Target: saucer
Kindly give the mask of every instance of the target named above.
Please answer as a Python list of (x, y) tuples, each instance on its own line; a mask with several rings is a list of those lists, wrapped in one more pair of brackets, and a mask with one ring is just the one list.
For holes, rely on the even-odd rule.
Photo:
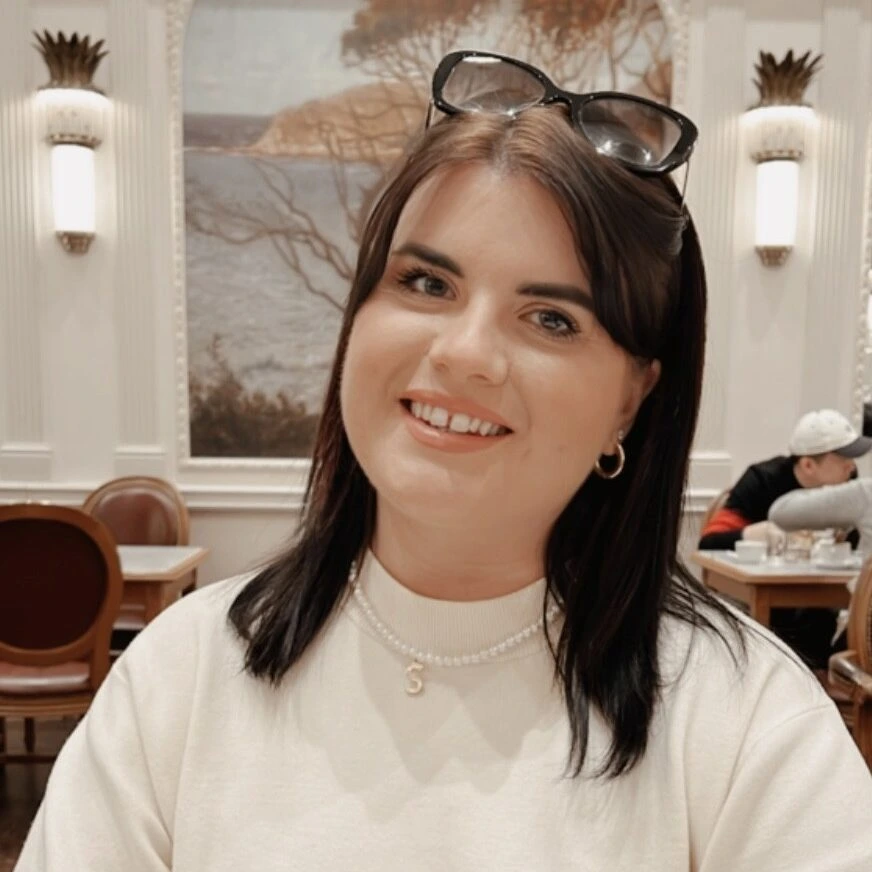
[(859, 571), (862, 565), (862, 561), (854, 556), (846, 559), (840, 560), (814, 559), (811, 564), (817, 569), (832, 570), (851, 571), (849, 570)]

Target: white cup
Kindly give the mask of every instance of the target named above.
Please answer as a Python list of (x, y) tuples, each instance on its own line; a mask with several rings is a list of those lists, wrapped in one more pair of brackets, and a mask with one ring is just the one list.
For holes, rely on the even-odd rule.
[(818, 544), (815, 556), (815, 560), (829, 564), (840, 564), (849, 562), (852, 555), (852, 549), (850, 542), (822, 542)]
[(749, 564), (762, 562), (767, 556), (767, 542), (738, 540), (734, 545), (734, 550), (737, 562)]

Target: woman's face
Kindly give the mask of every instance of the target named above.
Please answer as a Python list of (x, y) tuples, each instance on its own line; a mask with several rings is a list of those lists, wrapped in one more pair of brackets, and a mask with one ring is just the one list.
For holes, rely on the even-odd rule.
[(356, 315), (349, 341), (341, 386), (342, 415), (353, 451), (377, 493), (380, 513), (388, 506), (411, 519), (447, 526), (496, 524), (510, 536), (513, 529), (544, 536), (602, 453), (614, 453), (617, 432), (628, 429), (639, 404), (656, 380), (658, 365), (641, 366), (611, 340), (594, 317), (586, 272), (577, 255), (570, 229), (552, 195), (529, 178), (501, 174), (484, 165), (470, 164), (433, 175), (413, 193), (400, 217), (382, 280)]

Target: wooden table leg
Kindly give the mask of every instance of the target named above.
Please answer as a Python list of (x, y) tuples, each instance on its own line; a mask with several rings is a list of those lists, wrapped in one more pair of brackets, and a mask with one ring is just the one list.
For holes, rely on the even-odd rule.
[(750, 617), (762, 625), (769, 628), (771, 620), (771, 609), (770, 594), (769, 590), (764, 587), (758, 585), (753, 587), (751, 591), (749, 604), (750, 610)]
[(150, 623), (164, 609), (163, 594), (161, 586), (157, 584), (144, 584), (144, 609), (145, 613), (144, 618), (146, 624)]

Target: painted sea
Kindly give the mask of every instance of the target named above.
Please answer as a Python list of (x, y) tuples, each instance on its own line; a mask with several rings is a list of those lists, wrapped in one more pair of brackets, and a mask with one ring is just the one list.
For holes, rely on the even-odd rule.
[[(365, 191), (377, 184), (378, 173), (367, 163), (335, 165), (328, 160), (253, 156), (215, 149), (189, 148), (185, 150), (187, 294), (188, 351), (191, 376), (203, 382), (214, 378), (213, 344), (217, 336), (222, 356), (245, 389), (273, 396), (282, 391), (291, 402), (303, 402), (308, 412), (319, 412), (341, 320), (341, 308), (349, 291), (348, 273), (357, 255), (345, 216), (359, 210)], [(346, 193), (337, 188), (336, 172), (347, 186)]]

